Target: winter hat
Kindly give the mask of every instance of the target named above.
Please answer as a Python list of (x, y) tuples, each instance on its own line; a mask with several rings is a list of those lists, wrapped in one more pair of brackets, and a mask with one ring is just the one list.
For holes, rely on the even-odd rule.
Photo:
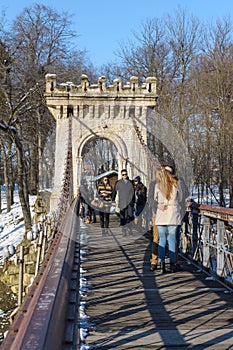
[(140, 182), (141, 180), (140, 176), (136, 176), (134, 179), (134, 181)]

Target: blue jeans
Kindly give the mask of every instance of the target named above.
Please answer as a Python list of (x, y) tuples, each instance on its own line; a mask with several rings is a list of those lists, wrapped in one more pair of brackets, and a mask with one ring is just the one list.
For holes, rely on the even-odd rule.
[(177, 226), (173, 225), (165, 225), (167, 226), (158, 225), (159, 241), (158, 251), (159, 259), (160, 263), (165, 261), (165, 251), (167, 236), (167, 232), (168, 234), (168, 239), (169, 253), (170, 263), (175, 263), (176, 259), (176, 240)]

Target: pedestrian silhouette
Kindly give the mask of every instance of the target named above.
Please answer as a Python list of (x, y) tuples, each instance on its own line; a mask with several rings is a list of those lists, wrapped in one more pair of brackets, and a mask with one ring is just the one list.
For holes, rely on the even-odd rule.
[(127, 233), (127, 229), (126, 224), (132, 221), (133, 219), (134, 196), (134, 187), (132, 181), (129, 180), (128, 174), (126, 169), (122, 169), (121, 172), (121, 176), (122, 178), (120, 180), (116, 181), (113, 192), (112, 196), (112, 200), (115, 201), (116, 196), (118, 195), (118, 206), (120, 210), (120, 225), (122, 228), (122, 234), (125, 236)]

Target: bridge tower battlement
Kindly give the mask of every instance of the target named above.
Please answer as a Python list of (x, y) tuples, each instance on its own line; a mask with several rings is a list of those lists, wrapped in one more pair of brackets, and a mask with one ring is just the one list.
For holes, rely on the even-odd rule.
[(58, 83), (56, 74), (47, 74), (45, 78), (46, 87), (45, 96), (47, 106), (54, 117), (56, 121), (56, 140), (55, 171), (54, 186), (51, 198), (51, 211), (55, 208), (58, 202), (62, 180), (62, 171), (67, 151), (68, 139), (68, 120), (72, 117), (72, 143), (73, 165), (73, 194), (77, 194), (77, 188), (80, 183), (82, 168), (83, 150), (86, 144), (92, 140), (100, 138), (111, 140), (118, 150), (118, 170), (127, 167), (130, 178), (140, 174), (145, 183), (150, 165), (143, 149), (134, 130), (132, 118), (135, 119), (142, 135), (145, 141), (147, 140), (147, 122), (148, 114), (155, 108), (157, 99), (156, 84), (156, 77), (150, 77), (146, 78), (145, 82), (140, 85), (138, 77), (133, 76), (126, 85), (123, 85), (121, 79), (115, 79), (112, 85), (107, 85), (105, 76), (99, 78), (97, 84), (91, 85), (86, 75), (82, 75), (80, 85), (74, 85), (72, 82)]
[(46, 94), (51, 95), (49, 94), (57, 95), (57, 94), (66, 96), (68, 93), (70, 97), (74, 96), (79, 97), (77, 96), (83, 97), (84, 93), (87, 98), (97, 96), (97, 97), (105, 95), (109, 97), (112, 96), (113, 98), (120, 97), (129, 97), (136, 94), (139, 98), (139, 95), (151, 97), (151, 94), (156, 95), (156, 77), (150, 77), (146, 78), (145, 83), (139, 84), (138, 77), (134, 76), (131, 77), (129, 82), (125, 85), (122, 85), (122, 79), (120, 78), (114, 80), (112, 85), (106, 86), (106, 78), (103, 76), (98, 79), (98, 83), (91, 85), (89, 81), (87, 76), (83, 74), (81, 77), (81, 85), (75, 85), (71, 82), (62, 83), (58, 83), (57, 80), (56, 74), (46, 74)]

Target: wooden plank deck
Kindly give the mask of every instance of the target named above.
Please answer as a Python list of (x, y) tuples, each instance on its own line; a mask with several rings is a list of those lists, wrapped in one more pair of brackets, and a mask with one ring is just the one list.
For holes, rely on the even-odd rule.
[(113, 219), (110, 224), (111, 228), (111, 235), (102, 238), (99, 224), (85, 224), (81, 222), (80, 239), (82, 248), (85, 253), (82, 258), (83, 275), (87, 280), (89, 290), (84, 299), (87, 303), (86, 313), (92, 325), (84, 343), (91, 349), (181, 349), (233, 349), (233, 294), (221, 284), (211, 279), (196, 266), (189, 263), (184, 259), (180, 260), (183, 270), (173, 274), (169, 273), (164, 274), (150, 271), (151, 240), (140, 234), (134, 233), (123, 238), (117, 221)]

